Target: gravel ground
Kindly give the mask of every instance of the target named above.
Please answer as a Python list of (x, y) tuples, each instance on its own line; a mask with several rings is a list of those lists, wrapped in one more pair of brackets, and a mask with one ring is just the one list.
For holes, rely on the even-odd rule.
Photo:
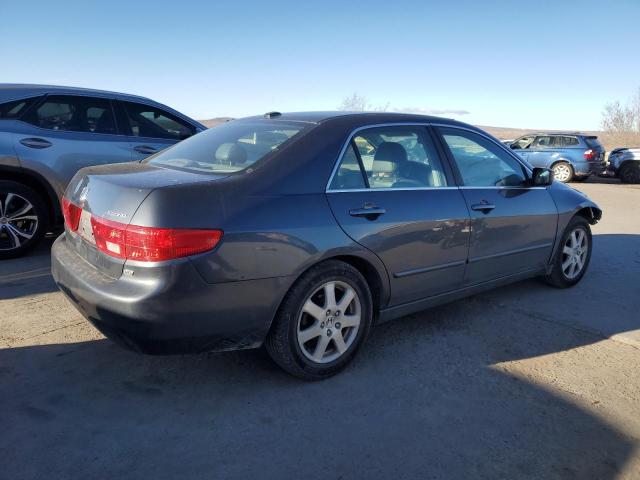
[(261, 350), (176, 357), (145, 357), (119, 349), (85, 322), (55, 288), (49, 274), (49, 241), (27, 258), (0, 263), (0, 478), (309, 478), (482, 478), (527, 479), (640, 478), (640, 213), (640, 186), (626, 186), (613, 181), (595, 180), (574, 186), (589, 194), (605, 210), (603, 221), (594, 228), (594, 253), (589, 273), (578, 287), (566, 291), (554, 290), (536, 281), (527, 281), (379, 326), (355, 363), (341, 375), (320, 383), (302, 383), (280, 372)]

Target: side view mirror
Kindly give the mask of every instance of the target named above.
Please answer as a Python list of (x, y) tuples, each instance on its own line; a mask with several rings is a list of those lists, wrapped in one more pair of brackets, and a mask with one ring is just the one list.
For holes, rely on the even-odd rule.
[(546, 186), (550, 185), (553, 181), (553, 174), (552, 169), (535, 167), (532, 173), (532, 182), (533, 186)]

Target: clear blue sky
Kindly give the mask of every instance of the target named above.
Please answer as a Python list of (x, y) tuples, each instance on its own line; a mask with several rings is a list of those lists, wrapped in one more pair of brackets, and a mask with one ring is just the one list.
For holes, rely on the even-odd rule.
[(0, 0), (0, 82), (49, 83), (107, 89), (144, 95), (167, 104), (193, 117), (242, 116), (273, 110), (290, 111), (335, 109), (344, 97), (356, 91), (375, 105), (389, 104), (392, 109), (408, 109), (470, 112), (445, 114), (474, 124), (530, 128), (597, 129), (604, 103), (633, 96), (640, 84), (640, 0), (500, 2), (482, 1), (296, 1), (119, 1), (55, 1)]

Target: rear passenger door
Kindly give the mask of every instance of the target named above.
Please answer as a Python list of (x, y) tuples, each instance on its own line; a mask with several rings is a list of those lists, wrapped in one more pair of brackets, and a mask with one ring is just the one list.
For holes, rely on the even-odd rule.
[(19, 132), (14, 135), (14, 146), (23, 167), (37, 171), (46, 177), (60, 195), (72, 177), (79, 169), (89, 166), (130, 161), (132, 157), (129, 142), (126, 136), (118, 134), (111, 102), (109, 98), (69, 95), (48, 95), (19, 118), (24, 123)]
[(422, 125), (390, 125), (359, 129), (346, 145), (327, 190), (327, 196), (334, 215), (345, 232), (354, 240), (374, 252), (385, 264), (391, 280), (391, 305), (397, 305), (456, 289), (461, 285), (464, 275), (469, 240), (468, 213), (464, 198), (454, 185), (451, 171), (441, 159), (428, 127)]
[(157, 107), (135, 102), (117, 101), (117, 108), (118, 119), (131, 143), (132, 154), (133, 160), (141, 160), (195, 134), (197, 129), (191, 124), (171, 113)]
[(460, 128), (442, 126), (437, 129), (457, 171), (458, 181), (471, 215), (471, 235), (465, 283), (468, 286), (520, 273), (536, 270), (542, 272), (549, 261), (556, 233), (558, 216), (555, 204), (546, 187), (535, 187), (530, 185), (527, 170), (500, 145), (479, 133)]

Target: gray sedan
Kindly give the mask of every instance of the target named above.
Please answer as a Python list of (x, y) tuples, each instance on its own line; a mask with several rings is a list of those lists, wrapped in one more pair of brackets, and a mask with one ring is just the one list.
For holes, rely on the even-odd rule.
[(142, 162), (86, 168), (73, 178), (64, 196), (65, 231), (52, 246), (52, 269), (55, 282), (82, 314), (106, 336), (128, 348), (151, 354), (180, 353), (260, 347), (263, 343), (274, 360), (289, 373), (305, 379), (322, 379), (341, 370), (362, 346), (374, 324), (536, 275), (559, 289), (576, 285), (586, 273), (592, 250), (590, 225), (600, 220), (602, 212), (588, 197), (554, 180), (550, 169), (531, 168), (508, 148), (482, 130), (453, 120), (405, 114), (273, 113), (234, 121), (190, 138)]

